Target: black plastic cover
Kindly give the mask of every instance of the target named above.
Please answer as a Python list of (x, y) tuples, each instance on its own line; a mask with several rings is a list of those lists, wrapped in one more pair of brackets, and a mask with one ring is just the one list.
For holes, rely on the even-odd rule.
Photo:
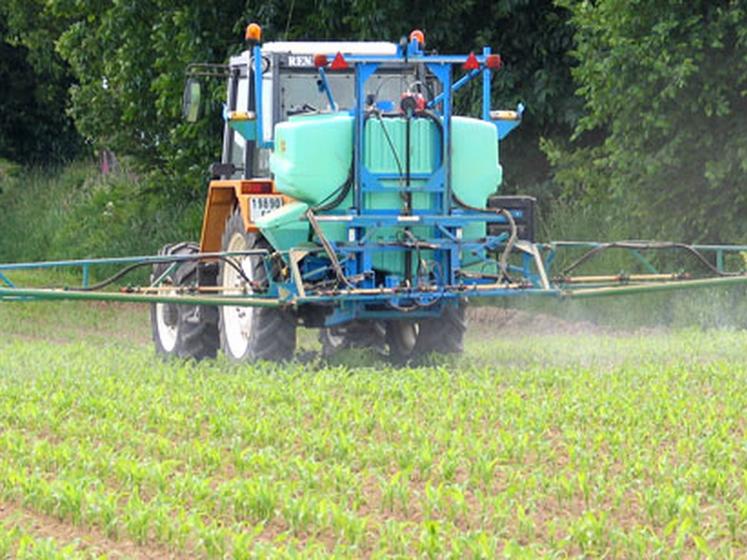
[[(536, 226), (535, 222), (536, 212), (536, 200), (534, 197), (522, 195), (510, 195), (506, 196), (494, 195), (488, 199), (488, 208), (502, 208), (511, 212), (517, 226), (519, 240), (520, 239), (534, 243), (536, 235)], [(505, 224), (494, 223), (488, 225), (488, 233), (494, 236), (511, 230), (509, 224)]]

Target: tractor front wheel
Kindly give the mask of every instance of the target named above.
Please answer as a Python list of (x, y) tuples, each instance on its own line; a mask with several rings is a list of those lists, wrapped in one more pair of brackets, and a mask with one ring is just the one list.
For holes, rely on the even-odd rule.
[[(283, 309), (264, 307), (222, 306), (220, 310), (220, 336), (222, 349), (229, 359), (238, 362), (250, 362), (258, 360), (285, 361), (292, 358), (296, 347), (296, 318), (293, 313)], [(267, 282), (268, 274), (265, 258), (259, 254), (245, 256), (229, 257), (238, 266), (233, 266), (225, 260), (221, 262), (218, 284), (223, 288), (225, 294), (238, 297), (242, 294), (260, 293)], [(223, 236), (222, 245), (224, 251), (237, 252), (261, 249), (271, 250), (271, 245), (260, 235), (246, 232), (241, 212), (237, 209), (227, 221)]]

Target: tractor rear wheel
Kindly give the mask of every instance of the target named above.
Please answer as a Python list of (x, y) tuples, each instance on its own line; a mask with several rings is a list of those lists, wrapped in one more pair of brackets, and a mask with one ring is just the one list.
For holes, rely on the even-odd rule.
[(463, 339), (467, 328), (466, 313), (466, 304), (462, 302), (457, 305), (446, 306), (441, 316), (436, 318), (422, 319), (418, 321), (389, 321), (386, 330), (386, 340), (389, 347), (389, 359), (396, 364), (403, 364), (430, 354), (459, 354), (463, 352)]
[(415, 351), (421, 325), (417, 322), (400, 320), (402, 321), (388, 321), (386, 328), (386, 341), (389, 348), (389, 360), (396, 364), (404, 364), (416, 356)]
[[(167, 358), (172, 357), (198, 360), (215, 357), (219, 346), (218, 323), (218, 313), (217, 308), (209, 306), (157, 303), (150, 306), (150, 314), (153, 337), (157, 354)], [(189, 261), (176, 264), (174, 268), (163, 280), (163, 286), (183, 287), (188, 286), (198, 286), (198, 262)], [(158, 255), (191, 255), (199, 252), (199, 248), (195, 243), (185, 242), (166, 246), (160, 251)], [(161, 277), (173, 265), (170, 263), (160, 263), (153, 266), (151, 282)], [(201, 277), (202, 284), (214, 286), (217, 276), (208, 272)]]
[(386, 329), (383, 323), (376, 321), (354, 321), (343, 326), (320, 329), (319, 338), (322, 345), (322, 356), (328, 358), (333, 356), (340, 351), (351, 348), (370, 349), (383, 354), (386, 348)]
[(463, 340), (467, 328), (466, 305), (463, 301), (456, 305), (450, 305), (446, 306), (441, 316), (437, 318), (421, 321), (419, 327), (419, 331), (413, 354), (422, 355), (434, 353), (445, 354), (459, 354), (463, 352)]
[[(220, 310), (220, 333), (221, 347), (229, 359), (238, 362), (250, 362), (258, 360), (285, 361), (292, 358), (296, 347), (296, 318), (293, 313), (283, 309), (264, 307), (222, 306)], [(266, 282), (268, 273), (264, 258), (258, 254), (231, 258), (239, 265), (240, 271), (223, 260), (221, 264), (218, 283), (228, 293), (239, 291), (249, 294), (258, 292)], [(258, 249), (271, 250), (271, 245), (260, 235), (246, 232), (242, 216), (238, 208), (227, 221), (223, 236), (222, 245), (224, 251), (237, 252)]]

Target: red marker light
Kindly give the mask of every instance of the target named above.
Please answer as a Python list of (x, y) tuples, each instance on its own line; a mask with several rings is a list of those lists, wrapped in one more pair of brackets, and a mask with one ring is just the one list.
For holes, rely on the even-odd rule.
[(331, 70), (344, 70), (349, 68), (349, 66), (340, 52), (338, 52), (331, 64), (330, 67)]
[(242, 194), (272, 194), (273, 186), (272, 182), (260, 180), (250, 180), (246, 181), (241, 181), (241, 188)]
[(316, 54), (314, 57), (314, 65), (318, 68), (327, 66), (328, 62), (327, 56), (324, 54)]
[(463, 65), (463, 70), (475, 70), (479, 69), (480, 65), (474, 53), (472, 51)]
[(486, 57), (486, 61), (485, 63), (488, 68), (493, 69), (500, 69), (503, 65), (500, 55), (496, 54), (491, 54)]

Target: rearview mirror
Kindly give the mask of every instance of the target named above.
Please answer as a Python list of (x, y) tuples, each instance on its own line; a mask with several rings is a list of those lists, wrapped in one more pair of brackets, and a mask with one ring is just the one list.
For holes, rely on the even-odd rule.
[(202, 113), (201, 92), (201, 82), (193, 77), (187, 79), (185, 86), (183, 95), (182, 114), (183, 117), (187, 122), (192, 123), (196, 122), (200, 117)]

